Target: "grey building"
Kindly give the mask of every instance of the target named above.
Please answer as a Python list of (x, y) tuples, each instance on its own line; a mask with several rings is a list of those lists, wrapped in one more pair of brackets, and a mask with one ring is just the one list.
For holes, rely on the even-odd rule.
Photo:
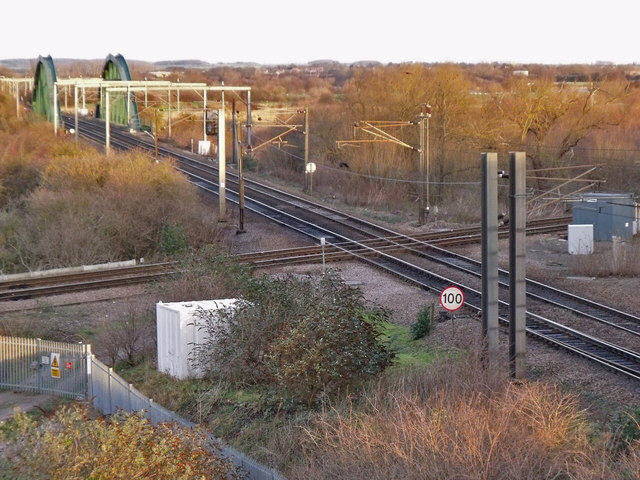
[(582, 195), (582, 200), (573, 204), (573, 224), (594, 224), (594, 241), (611, 241), (613, 236), (628, 239), (634, 236), (634, 223), (636, 219), (636, 206), (632, 193), (591, 193)]

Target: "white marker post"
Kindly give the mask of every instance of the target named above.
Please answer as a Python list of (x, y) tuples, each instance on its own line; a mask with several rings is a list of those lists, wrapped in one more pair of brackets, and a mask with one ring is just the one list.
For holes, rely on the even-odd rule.
[(313, 179), (313, 174), (316, 170), (316, 164), (312, 162), (308, 162), (310, 163), (307, 163), (305, 169), (305, 173), (308, 177), (309, 193), (312, 193), (313, 184), (312, 177)]
[(322, 259), (323, 273), (325, 270), (325, 247), (326, 241), (325, 237), (321, 237), (320, 239), (322, 250)]

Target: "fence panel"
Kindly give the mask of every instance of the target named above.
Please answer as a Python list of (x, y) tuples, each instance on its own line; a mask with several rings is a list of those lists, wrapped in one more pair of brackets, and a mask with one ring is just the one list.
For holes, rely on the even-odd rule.
[[(197, 425), (181, 417), (175, 413), (155, 403), (125, 381), (110, 368), (105, 365), (93, 356), (91, 356), (91, 370), (89, 390), (92, 398), (94, 407), (104, 414), (114, 413), (119, 409), (131, 412), (137, 412), (144, 411), (145, 417), (155, 424), (162, 422), (175, 422), (187, 428), (195, 428)], [(286, 480), (277, 471), (256, 462), (233, 448), (222, 446), (222, 454), (233, 460), (234, 464), (239, 465), (246, 471), (248, 480)], [(211, 440), (220, 444), (220, 440), (210, 436)]]
[(82, 344), (73, 344), (37, 339), (31, 339), (0, 336), (0, 388), (43, 393), (82, 399), (86, 398), (87, 388), (87, 356), (90, 346)]
[[(175, 413), (155, 403), (129, 384), (91, 354), (89, 345), (0, 336), (0, 388), (45, 393), (81, 399), (89, 398), (96, 409), (106, 415), (114, 413), (119, 409), (131, 412), (144, 411), (145, 416), (154, 424), (162, 422), (176, 422), (187, 428), (195, 428), (196, 424), (182, 418)], [(285, 480), (282, 476), (274, 470), (258, 463), (233, 448), (222, 446), (222, 454), (245, 469), (248, 480)], [(219, 444), (219, 440), (211, 436), (212, 440)]]

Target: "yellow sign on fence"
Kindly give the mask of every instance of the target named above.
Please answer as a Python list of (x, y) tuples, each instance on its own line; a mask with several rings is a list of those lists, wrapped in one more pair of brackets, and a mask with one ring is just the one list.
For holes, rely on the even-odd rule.
[(59, 358), (60, 354), (58, 353), (51, 353), (51, 376), (54, 378), (60, 378), (60, 362)]

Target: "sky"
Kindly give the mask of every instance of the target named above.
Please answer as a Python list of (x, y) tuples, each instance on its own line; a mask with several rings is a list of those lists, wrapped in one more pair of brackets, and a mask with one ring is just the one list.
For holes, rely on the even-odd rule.
[(321, 2), (297, 0), (182, 0), (178, 1), (114, 0), (99, 2), (92, 0), (32, 0), (28, 2), (3, 2), (0, 8), (0, 59), (27, 58), (50, 55), (54, 58), (101, 59), (110, 54), (122, 53), (126, 59), (148, 61), (196, 59), (213, 63), (252, 62), (267, 64), (305, 63), (326, 58), (347, 63), (366, 60), (388, 63), (417, 62), (502, 62), (558, 64), (609, 62), (621, 64), (640, 63), (636, 21), (635, 0), (580, 1), (570, 0), (486, 0), (482, 1), (434, 0), (325, 0)]

